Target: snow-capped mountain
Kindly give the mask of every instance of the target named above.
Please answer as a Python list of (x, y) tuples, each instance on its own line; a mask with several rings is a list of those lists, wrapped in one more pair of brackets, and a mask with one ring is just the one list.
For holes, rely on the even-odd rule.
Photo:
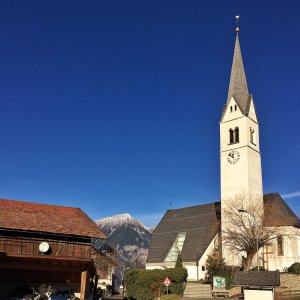
[(147, 256), (150, 241), (151, 233), (141, 222), (134, 218), (130, 214), (126, 213), (124, 214), (117, 215), (110, 217), (108, 217), (101, 219), (95, 221), (98, 226), (103, 233), (107, 235), (108, 239), (108, 243), (114, 247), (117, 251), (119, 255), (120, 259), (120, 263), (123, 268), (134, 267), (144, 267)]

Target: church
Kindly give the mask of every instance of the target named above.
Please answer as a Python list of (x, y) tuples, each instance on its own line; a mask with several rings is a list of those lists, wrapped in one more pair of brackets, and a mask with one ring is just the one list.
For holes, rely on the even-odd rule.
[(221, 201), (212, 203), (177, 209), (168, 210), (163, 217), (153, 233), (146, 263), (146, 269), (162, 269), (174, 267), (180, 254), (182, 263), (188, 271), (188, 280), (199, 280), (204, 278), (207, 272), (205, 266), (208, 255), (212, 252), (215, 247), (221, 247), (223, 257), (228, 265), (241, 266), (242, 257), (246, 253), (230, 251), (224, 242), (224, 235), (229, 225), (225, 217), (225, 212), (232, 204), (232, 199), (243, 196), (245, 200), (244, 207), (234, 207), (242, 215), (247, 213), (247, 205), (251, 202), (263, 216), (264, 221), (262, 226), (265, 230), (272, 229), (273, 235), (269, 242), (258, 248), (252, 260), (252, 267), (260, 266), (270, 271), (277, 270), (284, 271), (295, 262), (300, 262), (300, 221), (278, 193), (263, 194), (261, 159), (259, 133), (259, 124), (253, 96), (249, 94), (239, 40), (239, 28), (236, 27), (236, 38), (227, 100), (224, 106), (220, 121), (220, 155)]

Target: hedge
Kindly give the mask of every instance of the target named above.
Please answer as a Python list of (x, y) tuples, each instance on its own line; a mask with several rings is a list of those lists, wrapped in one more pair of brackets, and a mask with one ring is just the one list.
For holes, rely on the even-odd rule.
[(300, 275), (300, 263), (297, 263), (297, 262), (293, 264), (288, 268), (288, 272), (294, 274)]
[(125, 282), (127, 294), (128, 299), (135, 300), (150, 300), (154, 299), (157, 294), (158, 287), (161, 289), (161, 295), (165, 294), (167, 288), (162, 284), (167, 275), (172, 282), (172, 283), (169, 287), (169, 293), (174, 294), (182, 295), (187, 276), (187, 270), (184, 268), (174, 268), (170, 269), (166, 269), (162, 270), (158, 269), (150, 270), (133, 270), (129, 271), (126, 275)]

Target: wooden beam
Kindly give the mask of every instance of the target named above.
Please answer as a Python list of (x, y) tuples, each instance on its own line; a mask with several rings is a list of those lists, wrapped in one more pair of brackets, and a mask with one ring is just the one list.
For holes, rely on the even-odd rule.
[(80, 296), (80, 300), (84, 300), (88, 298), (88, 296), (90, 285), (90, 275), (88, 271), (85, 271), (81, 273), (81, 279)]
[(81, 258), (61, 257), (42, 255), (32, 255), (0, 253), (0, 268), (12, 269), (10, 268), (19, 269), (25, 269), (48, 270), (60, 270), (64, 268), (69, 270), (70, 269), (80, 272), (87, 270), (89, 270), (90, 274), (96, 274), (95, 267), (92, 258)]
[(35, 270), (52, 271), (73, 272), (80, 272), (88, 269), (88, 265), (79, 265), (81, 264), (74, 265), (70, 264), (65, 266), (63, 266), (60, 264), (49, 264), (29, 263), (18, 261), (12, 262), (14, 261), (1, 261), (0, 267), (0, 271), (2, 269), (8, 269), (29, 270)]
[(92, 260), (90, 258), (72, 257), (65, 257), (61, 256), (57, 257), (56, 256), (40, 255), (21, 254), (9, 253), (4, 252), (2, 253), (1, 253), (0, 257), (10, 257), (14, 258), (18, 257), (19, 258), (32, 259), (36, 259), (55, 260), (59, 260), (66, 261), (64, 260), (73, 261), (84, 261), (88, 262)]

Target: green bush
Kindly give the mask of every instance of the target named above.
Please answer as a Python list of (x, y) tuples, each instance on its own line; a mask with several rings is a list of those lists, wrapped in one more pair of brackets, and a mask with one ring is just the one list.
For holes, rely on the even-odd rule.
[(297, 262), (293, 264), (288, 268), (288, 272), (294, 274), (300, 275), (300, 263), (297, 263)]
[(165, 294), (166, 288), (162, 283), (167, 275), (173, 283), (169, 287), (169, 293), (173, 294), (182, 295), (184, 289), (183, 285), (186, 280), (187, 276), (187, 270), (184, 268), (174, 268), (172, 269), (168, 269), (162, 270), (158, 269), (150, 270), (132, 270), (127, 273), (125, 280), (126, 284), (126, 288), (128, 299), (135, 300), (150, 300), (154, 299), (157, 294), (158, 287), (161, 289), (161, 295)]

